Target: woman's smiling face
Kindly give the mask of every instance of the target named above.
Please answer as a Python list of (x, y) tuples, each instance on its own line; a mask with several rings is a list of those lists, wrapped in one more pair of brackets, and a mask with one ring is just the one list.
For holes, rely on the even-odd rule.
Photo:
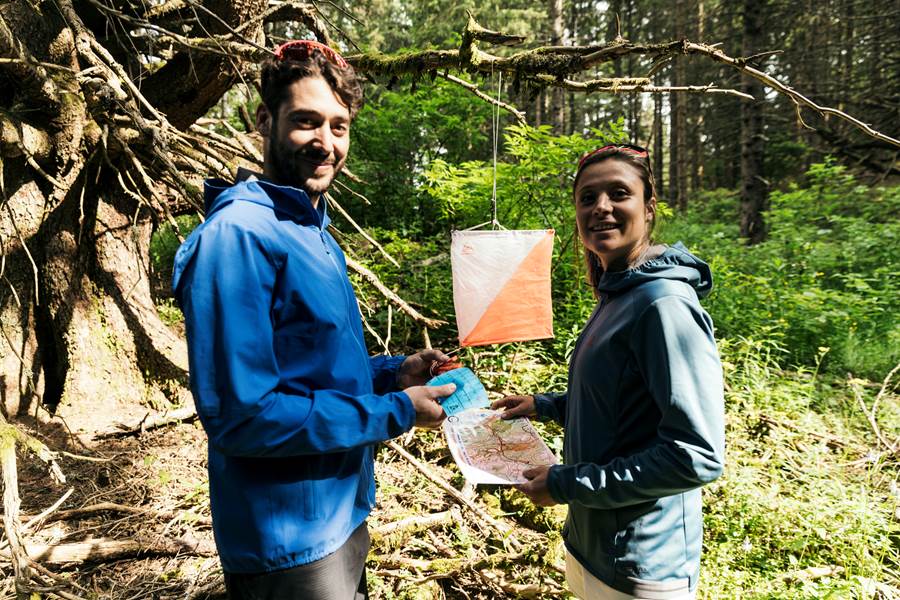
[(623, 160), (610, 157), (587, 165), (579, 174), (575, 192), (576, 220), (580, 236), (586, 249), (596, 254), (605, 271), (618, 271), (626, 269), (636, 260), (649, 244), (649, 233), (655, 211), (655, 197), (645, 203), (645, 186), (638, 168)]

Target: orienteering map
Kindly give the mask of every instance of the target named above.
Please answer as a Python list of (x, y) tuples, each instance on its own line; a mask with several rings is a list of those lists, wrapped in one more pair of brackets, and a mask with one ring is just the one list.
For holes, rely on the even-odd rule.
[(448, 417), (467, 409), (487, 407), (489, 403), (487, 393), (481, 382), (470, 369), (463, 367), (444, 372), (427, 382), (427, 386), (436, 386), (451, 383), (456, 384), (456, 391), (439, 402)]
[(500, 418), (501, 412), (484, 409), (472, 409), (447, 417), (442, 426), (452, 455), (466, 480), (474, 484), (492, 484), (511, 485), (527, 482), (521, 473), (531, 467), (556, 464), (556, 458), (527, 418), (504, 420)]

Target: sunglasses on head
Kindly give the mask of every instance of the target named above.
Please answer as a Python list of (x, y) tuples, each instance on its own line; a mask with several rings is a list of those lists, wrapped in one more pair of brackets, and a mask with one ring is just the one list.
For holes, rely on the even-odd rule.
[(334, 50), (328, 46), (319, 42), (311, 40), (295, 40), (283, 44), (277, 47), (274, 53), (276, 59), (281, 61), (288, 60), (295, 60), (302, 61), (306, 60), (316, 51), (321, 52), (329, 62), (341, 68), (346, 68), (349, 66), (346, 60)]
[(601, 147), (585, 154), (579, 161), (578, 167), (579, 171), (586, 161), (592, 157), (609, 152), (621, 152), (633, 155), (642, 158), (648, 158), (649, 154), (648, 150), (640, 146), (629, 144), (609, 144)]

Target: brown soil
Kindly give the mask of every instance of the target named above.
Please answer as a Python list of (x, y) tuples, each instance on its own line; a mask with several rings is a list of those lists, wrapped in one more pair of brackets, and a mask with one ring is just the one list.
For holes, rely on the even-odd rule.
[[(559, 534), (544, 534), (523, 525), (550, 520), (557, 525), (565, 511), (536, 509), (509, 490), (480, 490), (474, 497), (478, 504), (513, 527), (513, 534), (506, 539), (456, 502), (389, 447), (381, 447), (376, 468), (379, 504), (368, 523), (374, 537), (368, 565), (370, 596), (374, 599), (410, 599), (447, 598), (486, 599), (514, 597), (563, 598)], [(175, 541), (192, 546), (212, 543), (206, 476), (206, 437), (199, 423), (183, 423), (121, 439), (104, 440), (88, 448), (72, 448), (65, 430), (53, 422), (28, 431), (52, 448), (95, 459), (89, 460), (61, 454), (59, 463), (68, 481), (62, 485), (53, 483), (43, 462), (18, 452), (22, 521), (43, 512), (70, 489), (74, 489), (58, 512), (108, 502), (147, 510), (139, 515), (113, 511), (55, 521), (51, 518), (35, 531), (28, 531), (26, 543), (53, 545), (102, 539), (137, 540), (152, 547), (162, 541)], [(113, 561), (45, 566), (76, 584), (58, 587), (61, 591), (81, 598), (128, 600), (143, 598), (178, 599), (225, 598), (220, 567), (215, 555), (169, 555), (134, 557)], [(442, 439), (431, 431), (401, 438), (404, 447), (459, 490), (464, 483), (447, 453)], [(451, 510), (450, 518), (430, 528), (378, 535), (378, 527), (410, 517)], [(0, 557), (0, 599), (16, 597), (10, 563)], [(519, 541), (521, 550), (513, 551), (509, 537)], [(528, 507), (512, 514), (502, 512), (523, 505)], [(43, 591), (39, 597), (55, 597), (52, 592)]]

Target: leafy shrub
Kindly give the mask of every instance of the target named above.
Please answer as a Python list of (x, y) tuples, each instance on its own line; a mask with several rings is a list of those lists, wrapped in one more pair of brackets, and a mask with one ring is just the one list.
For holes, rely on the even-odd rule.
[(810, 167), (807, 186), (792, 185), (786, 192), (773, 192), (767, 218), (770, 228), (767, 241), (748, 248), (738, 238), (737, 211), (728, 208), (737, 205), (735, 194), (721, 190), (699, 195), (687, 212), (663, 222), (661, 235), (671, 242), (679, 238), (711, 264), (717, 285), (707, 304), (721, 337), (736, 337), (766, 332), (785, 347), (789, 363), (812, 365), (822, 347), (831, 348), (825, 359), (825, 368), (838, 372), (848, 371), (871, 377), (881, 376), (900, 360), (900, 298), (895, 291), (900, 283), (900, 260), (895, 249), (900, 238), (900, 224), (894, 215), (900, 214), (900, 188), (871, 188), (859, 184), (843, 167), (830, 161)]

